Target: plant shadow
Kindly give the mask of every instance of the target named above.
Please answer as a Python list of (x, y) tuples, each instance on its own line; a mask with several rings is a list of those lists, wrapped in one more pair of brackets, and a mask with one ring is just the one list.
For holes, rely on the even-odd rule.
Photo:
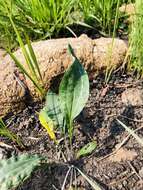
[[(75, 160), (70, 163), (66, 164), (54, 163), (44, 164), (36, 168), (32, 173), (31, 177), (27, 179), (24, 183), (19, 185), (19, 187), (14, 190), (29, 190), (27, 189), (36, 190), (58, 190), (65, 189), (63, 190), (69, 189), (70, 185), (71, 184), (77, 187), (77, 189), (81, 189), (82, 188), (87, 190), (91, 190), (91, 186), (90, 185), (83, 177), (81, 179), (81, 175), (76, 171), (76, 173), (72, 173), (70, 169), (70, 171), (68, 176), (66, 176), (69, 170), (70, 165), (71, 166), (75, 166), (82, 171), (86, 176), (86, 171), (84, 171), (83, 166), (84, 159), (79, 159), (81, 160)], [(95, 179), (97, 183), (102, 187), (107, 190), (107, 186), (92, 176), (88, 176), (94, 181)], [(65, 181), (65, 185), (64, 188), (62, 187), (64, 183)], [(76, 178), (74, 175), (76, 174)]]

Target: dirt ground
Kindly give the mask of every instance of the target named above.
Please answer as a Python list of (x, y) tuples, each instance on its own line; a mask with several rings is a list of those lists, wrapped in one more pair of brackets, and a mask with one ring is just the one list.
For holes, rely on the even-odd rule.
[[(20, 151), (14, 144), (10, 144), (15, 148), (9, 149), (3, 148), (3, 155), (6, 157), (10, 157), (13, 153), (15, 155), (27, 152), (31, 154), (37, 153), (45, 156), (49, 159), (49, 164), (39, 168), (33, 172), (32, 177), (19, 186), (16, 190), (60, 190), (63, 184), (69, 166), (74, 165), (81, 169), (86, 174), (101, 185), (104, 190), (143, 190), (143, 149), (133, 137), (125, 138), (129, 135), (117, 121), (117, 118), (129, 127), (135, 130), (141, 128), (137, 133), (141, 138), (143, 135), (143, 111), (143, 105), (133, 106), (124, 104), (122, 98), (122, 94), (125, 90), (130, 88), (143, 89), (143, 80), (138, 80), (131, 75), (118, 72), (113, 74), (109, 83), (106, 87), (103, 74), (99, 75), (90, 81), (90, 98), (85, 108), (75, 122), (75, 126), (72, 151), (69, 147), (68, 139), (61, 139), (60, 144), (56, 147), (40, 125), (38, 120), (37, 113), (42, 106), (42, 104), (38, 103), (29, 106), (21, 113), (5, 119), (5, 121), (11, 130), (15, 131), (20, 137), (27, 149)], [(73, 173), (66, 179), (66, 189), (68, 190), (69, 183), (73, 183), (73, 187), (75, 184), (78, 190), (89, 190), (93, 188), (77, 173), (75, 178)], [(97, 140), (97, 149), (92, 154), (77, 160), (75, 158), (76, 153), (82, 146), (91, 141), (92, 140)], [(6, 138), (1, 138), (1, 140), (8, 144), (12, 143)], [(119, 148), (117, 147), (126, 139), (125, 143)], [(61, 138), (60, 133), (56, 132), (59, 139)], [(115, 154), (111, 154), (114, 152), (115, 150)]]

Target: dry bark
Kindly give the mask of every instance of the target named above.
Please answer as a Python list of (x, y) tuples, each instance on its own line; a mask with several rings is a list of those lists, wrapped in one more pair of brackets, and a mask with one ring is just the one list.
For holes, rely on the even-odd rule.
[[(70, 43), (74, 50), (76, 55), (84, 66), (89, 72), (89, 74), (95, 72), (97, 70), (106, 68), (109, 64), (115, 67), (119, 66), (123, 62), (127, 49), (127, 44), (125, 41), (118, 39), (114, 39), (114, 44), (111, 50), (112, 41), (113, 42), (111, 38), (100, 38), (95, 40), (89, 39), (86, 35), (82, 35), (78, 38), (70, 38), (56, 39), (36, 42), (32, 43), (39, 65), (45, 85), (45, 88), (48, 90), (53, 77), (57, 76), (62, 73), (64, 73), (66, 69), (70, 66), (72, 62), (72, 58), (69, 54), (67, 50), (68, 44)], [(8, 54), (4, 58), (1, 57), (0, 78), (0, 116), (3, 116), (10, 112), (14, 112), (21, 111), (25, 105), (27, 97), (27, 89), (34, 100), (35, 99), (39, 98), (33, 85), (30, 80), (23, 75), (16, 67), (13, 61)], [(28, 69), (23, 56), (20, 49), (15, 52), (16, 57), (23, 63), (24, 67)]]

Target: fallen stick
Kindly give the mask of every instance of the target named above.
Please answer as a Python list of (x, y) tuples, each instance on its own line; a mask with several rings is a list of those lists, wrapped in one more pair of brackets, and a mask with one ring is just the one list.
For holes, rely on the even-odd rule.
[[(114, 44), (112, 49), (112, 53), (110, 54), (111, 47), (113, 40), (110, 38), (101, 38), (93, 40), (89, 38), (85, 35), (82, 35), (78, 38), (70, 38), (56, 39), (36, 42), (32, 43), (39, 65), (45, 85), (47, 91), (53, 78), (64, 72), (69, 66), (72, 62), (72, 56), (67, 52), (68, 44), (70, 44), (74, 50), (76, 55), (84, 66), (88, 73), (93, 73), (97, 70), (104, 69), (108, 67), (109, 65), (115, 67), (119, 66), (123, 62), (127, 49), (127, 44), (125, 41), (118, 39), (114, 39)], [(21, 73), (9, 55), (5, 55), (7, 56), (1, 57), (0, 78), (0, 116), (5, 116), (7, 113), (12, 112), (16, 113), (24, 108), (26, 102), (28, 97), (27, 90), (31, 96), (33, 100), (37, 100), (38, 97), (35, 89), (31, 81)], [(24, 67), (28, 69), (23, 56), (20, 49), (15, 52), (16, 57), (21, 61)], [(109, 54), (111, 58), (109, 63)]]

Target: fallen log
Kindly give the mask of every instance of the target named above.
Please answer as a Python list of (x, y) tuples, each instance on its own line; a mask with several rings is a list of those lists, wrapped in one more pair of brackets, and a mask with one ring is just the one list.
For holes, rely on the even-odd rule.
[[(47, 91), (53, 78), (64, 72), (69, 67), (73, 60), (71, 56), (66, 49), (70, 43), (74, 50), (76, 55), (89, 73), (93, 73), (98, 70), (107, 68), (109, 65), (109, 50), (111, 49), (112, 39), (110, 38), (101, 38), (93, 40), (89, 38), (85, 35), (82, 35), (78, 38), (70, 38), (56, 39), (36, 42), (32, 43), (33, 48), (37, 58), (42, 75), (44, 81), (45, 87)], [(1, 58), (0, 77), (0, 116), (4, 116), (10, 112), (16, 113), (24, 108), (26, 104), (27, 98), (29, 97), (28, 93), (32, 97), (33, 101), (37, 100), (39, 98), (35, 89), (31, 81), (21, 73), (9, 55), (3, 57), (0, 53)], [(118, 39), (114, 39), (114, 43), (111, 56), (110, 63), (113, 67), (117, 67), (123, 62), (127, 49), (127, 44), (125, 41)], [(28, 69), (20, 48), (14, 53), (20, 62), (21, 61), (24, 67)]]

